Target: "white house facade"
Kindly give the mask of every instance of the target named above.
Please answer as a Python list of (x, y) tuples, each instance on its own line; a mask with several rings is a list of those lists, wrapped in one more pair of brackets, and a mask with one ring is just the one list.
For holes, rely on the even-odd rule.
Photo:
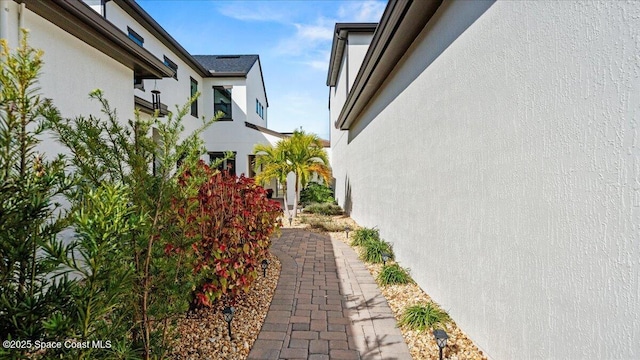
[[(161, 117), (185, 104), (192, 95), (201, 93), (183, 122), (186, 134), (200, 126), (203, 118), (210, 119), (220, 111), (224, 116), (203, 134), (209, 160), (223, 152), (233, 151), (235, 158), (222, 166), (237, 174), (254, 175), (250, 163), (254, 146), (260, 143), (273, 144), (286, 135), (267, 129), (268, 102), (258, 55), (191, 55), (147, 13), (133, 0), (0, 0), (0, 38), (7, 39), (11, 47), (16, 47), (20, 37), (20, 28), (29, 29), (29, 45), (44, 51), (44, 68), (38, 82), (44, 97), (51, 98), (65, 118), (100, 113), (100, 105), (87, 96), (94, 89), (101, 88), (122, 122), (132, 118), (135, 107), (145, 117), (154, 113), (154, 94), (159, 94), (159, 108)], [(42, 152), (54, 154), (64, 151), (61, 145), (49, 138), (42, 142)], [(277, 184), (273, 183), (266, 186), (278, 191)]]
[[(414, 279), (492, 359), (640, 359), (640, 153), (638, 124), (640, 120), (640, 2), (469, 1), (412, 1), (390, 0), (379, 24), (337, 24), (329, 70), (332, 164), (338, 201), (360, 225), (379, 228), (383, 238), (392, 242), (399, 262), (410, 269)], [(370, 43), (363, 55), (362, 43)]]

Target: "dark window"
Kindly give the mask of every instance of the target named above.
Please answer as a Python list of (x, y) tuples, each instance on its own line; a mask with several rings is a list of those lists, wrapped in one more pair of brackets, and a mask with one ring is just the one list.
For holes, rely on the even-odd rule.
[(136, 76), (134, 76), (134, 88), (137, 89), (144, 91), (144, 84), (143, 79)]
[(249, 178), (251, 178), (255, 177), (256, 174), (255, 169), (255, 163), (256, 155), (250, 154), (252, 155), (248, 155), (248, 160), (249, 168), (248, 175), (249, 173)]
[(136, 43), (141, 46), (143, 46), (144, 42), (144, 38), (137, 33), (135, 31), (128, 27), (128, 37), (134, 41)]
[(222, 112), (222, 117), (218, 120), (225, 120), (229, 121), (232, 120), (232, 104), (231, 89), (226, 89), (222, 87), (214, 86), (214, 114), (218, 114), (218, 112)]
[(210, 164), (215, 165), (218, 170), (222, 171), (227, 170), (231, 176), (236, 174), (235, 165), (235, 158), (236, 152), (233, 152), (234, 158), (227, 159), (220, 161), (220, 160), (225, 158), (225, 152), (209, 152)]
[(173, 78), (177, 80), (178, 79), (177, 74), (178, 69), (178, 65), (165, 56), (164, 57), (164, 63), (167, 67), (171, 68), (174, 72)]
[[(198, 84), (196, 80), (192, 78), (191, 77), (190, 86), (190, 96), (193, 97), (197, 94), (198, 90)], [(198, 106), (197, 97), (191, 104), (191, 115), (195, 117), (199, 116), (198, 115)]]

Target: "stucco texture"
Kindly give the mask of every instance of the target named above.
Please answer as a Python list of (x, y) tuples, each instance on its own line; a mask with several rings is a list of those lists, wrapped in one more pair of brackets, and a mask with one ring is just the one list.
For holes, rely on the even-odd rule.
[(577, 2), (509, 1), (500, 2), (446, 1), (349, 131), (332, 134), (333, 165), (338, 200), (361, 225), (379, 227), (382, 237), (393, 243), (399, 262), (411, 269), (413, 277), (493, 359), (640, 359), (640, 152), (638, 134), (640, 115), (640, 2)]

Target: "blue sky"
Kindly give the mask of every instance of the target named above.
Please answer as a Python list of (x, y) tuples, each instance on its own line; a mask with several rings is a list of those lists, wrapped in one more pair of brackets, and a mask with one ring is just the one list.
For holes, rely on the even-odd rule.
[(378, 22), (387, 2), (375, 0), (269, 1), (171, 0), (138, 0), (139, 4), (192, 55), (209, 54), (256, 54), (260, 56), (269, 103), (268, 116), (268, 127), (277, 131), (288, 132), (300, 127), (325, 139), (329, 139), (328, 89), (325, 85), (335, 22)]

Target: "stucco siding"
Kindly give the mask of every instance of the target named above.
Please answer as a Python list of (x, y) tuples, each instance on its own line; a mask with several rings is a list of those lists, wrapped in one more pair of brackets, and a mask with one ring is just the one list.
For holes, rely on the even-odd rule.
[[(29, 10), (25, 10), (24, 26), (29, 30), (29, 45), (34, 48), (44, 50), (43, 60), (44, 64), (38, 83), (42, 96), (51, 99), (63, 117), (72, 118), (78, 116), (101, 115), (101, 107), (99, 102), (89, 100), (89, 93), (95, 89), (101, 89), (106, 94), (112, 108), (118, 109), (118, 113), (121, 120), (125, 121), (133, 116), (133, 89), (131, 85), (133, 71), (52, 24)], [(39, 148), (46, 153), (48, 158), (53, 158), (57, 153), (65, 152), (63, 147), (57, 142), (46, 137)]]
[[(198, 82), (198, 91), (202, 94), (198, 100), (198, 118), (210, 118), (214, 115), (212, 102), (204, 98), (203, 78), (178, 56), (122, 9), (114, 2), (107, 2), (106, 18), (126, 34), (129, 27), (144, 39), (143, 47), (163, 62), (165, 56), (178, 66), (177, 79), (167, 78), (155, 80), (151, 79), (144, 80), (144, 90), (134, 89), (135, 95), (152, 102), (151, 90), (157, 89), (161, 92), (161, 102), (167, 105), (169, 110), (176, 114), (176, 105), (181, 107), (187, 102), (191, 95), (191, 77)], [(203, 123), (194, 118), (189, 111), (184, 119), (185, 134), (190, 133)], [(133, 88), (133, 76), (130, 81)]]
[[(246, 88), (247, 94), (246, 99), (247, 103), (246, 106), (247, 114), (246, 121), (263, 127), (267, 127), (267, 104), (264, 87), (262, 79), (260, 67), (257, 62), (256, 62), (246, 76)], [(264, 108), (264, 118), (261, 118), (256, 111), (256, 98)]]
[(640, 118), (640, 67), (637, 56), (640, 51), (640, 4), (632, 2), (498, 2), (490, 6), (483, 2), (453, 1), (444, 3), (351, 129), (338, 139), (332, 131), (332, 158), (338, 200), (362, 226), (378, 226), (384, 239), (392, 242), (401, 265), (411, 268), (413, 277), (493, 359), (640, 359), (640, 150), (638, 146), (638, 122)]

